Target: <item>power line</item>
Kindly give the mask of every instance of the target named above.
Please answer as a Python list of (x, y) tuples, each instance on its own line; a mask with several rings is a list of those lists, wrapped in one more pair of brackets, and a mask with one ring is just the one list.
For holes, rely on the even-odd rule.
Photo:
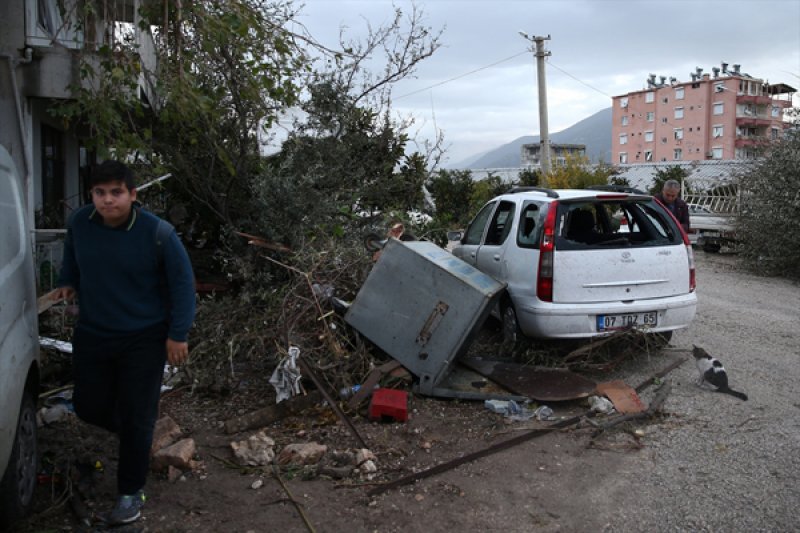
[(445, 80), (424, 88), (413, 91), (394, 98), (396, 100), (409, 96), (420, 93), (465, 77), (479, 72), (495, 66), (515, 58), (521, 55), (529, 53), (527, 50), (516, 54), (479, 68), (452, 78)]
[(566, 75), (582, 84), (599, 93), (609, 98), (613, 98), (611, 96), (601, 90), (598, 89), (576, 77), (554, 64), (548, 60), (548, 64), (561, 72)]
[[(493, 67), (530, 52), (530, 50), (526, 50), (479, 68), (420, 89), (395, 97), (394, 100), (398, 100), (410, 96), (435, 88), (471, 75)], [(547, 63), (551, 66), (569, 77), (591, 89), (611, 99), (612, 96), (571, 74), (553, 63), (548, 58)]]

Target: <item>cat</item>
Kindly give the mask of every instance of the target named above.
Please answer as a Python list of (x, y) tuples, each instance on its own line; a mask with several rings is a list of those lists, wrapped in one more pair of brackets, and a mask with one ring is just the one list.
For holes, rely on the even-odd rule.
[(700, 386), (707, 384), (714, 388), (715, 391), (732, 395), (744, 401), (748, 400), (747, 395), (729, 388), (727, 372), (720, 361), (713, 357), (702, 348), (694, 346), (692, 352), (696, 360), (697, 367), (700, 373), (698, 384)]

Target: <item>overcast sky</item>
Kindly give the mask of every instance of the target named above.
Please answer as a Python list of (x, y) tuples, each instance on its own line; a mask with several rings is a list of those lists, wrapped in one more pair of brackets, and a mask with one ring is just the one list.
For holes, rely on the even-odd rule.
[[(552, 36), (545, 46), (551, 53), (546, 69), (549, 127), (552, 134), (612, 105), (610, 97), (645, 88), (649, 73), (688, 81), (696, 66), (708, 73), (723, 62), (741, 65), (741, 71), (775, 84), (781, 82), (800, 89), (800, 0), (670, 0), (416, 0), (415, 5), (424, 11), (427, 24), (434, 30), (443, 29), (442, 47), (419, 67), (415, 78), (396, 84), (393, 104), (399, 113), (415, 115), (418, 127), (410, 132), (421, 139), (433, 136), (434, 128), (444, 131), (450, 164), (497, 147), (524, 135), (539, 134), (536, 69), (530, 43), (518, 34), (521, 30), (531, 36)], [(374, 26), (391, 21), (394, 5), (410, 13), (411, 2), (402, 0), (305, 0), (299, 19), (320, 42), (335, 47), (341, 26), (353, 39), (365, 33), (367, 21)]]

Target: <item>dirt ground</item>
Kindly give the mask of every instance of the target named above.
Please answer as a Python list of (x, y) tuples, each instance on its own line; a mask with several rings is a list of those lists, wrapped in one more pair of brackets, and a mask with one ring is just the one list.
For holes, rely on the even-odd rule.
[[(253, 434), (258, 428), (231, 435), (222, 429), (225, 421), (270, 404), (274, 398), (268, 369), (250, 373), (229, 396), (192, 395), (187, 388), (165, 394), (161, 406), (197, 444), (199, 467), (173, 481), (152, 473), (147, 486), (148, 499), (142, 522), (116, 531), (186, 532), (191, 531), (350, 531), (789, 531), (798, 529), (800, 418), (795, 379), (800, 346), (797, 322), (800, 287), (786, 280), (757, 277), (740, 270), (736, 257), (698, 253), (698, 317), (689, 329), (676, 333), (667, 349), (651, 353), (639, 351), (612, 370), (584, 374), (597, 382), (620, 379), (633, 386), (671, 363), (687, 357), (694, 343), (721, 357), (731, 373), (732, 385), (749, 393), (749, 402), (696, 388), (693, 360), (677, 368), (664, 379), (672, 388), (661, 415), (601, 432), (587, 422), (543, 434), (511, 447), (398, 488), (370, 494), (383, 483), (420, 472), (554, 423), (535, 420), (516, 423), (483, 407), (482, 402), (430, 398), (409, 394), (409, 420), (404, 423), (371, 422), (362, 416), (352, 416), (353, 423), (376, 457), (377, 472), (340, 479), (314, 475), (312, 468), (283, 467), (277, 480), (271, 467), (236, 467), (229, 444)], [(114, 492), (114, 439), (71, 418), (41, 429), (43, 473), (66, 464), (102, 462), (104, 472), (91, 473), (90, 510), (106, 509)], [(277, 450), (290, 443), (313, 441), (328, 446), (328, 453), (360, 447), (349, 431), (326, 406), (319, 405), (298, 416), (289, 416), (262, 429), (275, 440)], [(44, 475), (37, 494), (36, 514), (16, 528), (20, 531), (95, 531), (95, 526), (82, 525), (64, 499), (63, 487)], [(587, 411), (586, 400), (549, 403), (559, 421)], [(655, 386), (641, 393), (645, 405), (653, 400)], [(485, 339), (498, 335), (490, 322), (483, 333)]]

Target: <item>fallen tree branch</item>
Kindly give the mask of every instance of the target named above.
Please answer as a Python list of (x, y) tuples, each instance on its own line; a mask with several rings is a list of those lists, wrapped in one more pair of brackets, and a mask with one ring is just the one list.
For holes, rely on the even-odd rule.
[(284, 491), (287, 495), (289, 500), (293, 503), (307, 528), (311, 533), (315, 533), (315, 528), (313, 527), (304, 511), (302, 502), (298, 502), (293, 496), (289, 489), (280, 476), (280, 471), (277, 465), (273, 465), (273, 474), (275, 478), (280, 484)]
[(582, 414), (555, 423), (545, 428), (532, 430), (529, 432), (455, 459), (420, 472), (415, 473), (371, 489), (367, 494), (371, 496), (379, 494), (388, 490), (412, 483), (418, 480), (448, 471), (461, 465), (512, 447), (527, 441), (576, 424), (586, 417), (591, 417), (596, 414), (590, 410)]

